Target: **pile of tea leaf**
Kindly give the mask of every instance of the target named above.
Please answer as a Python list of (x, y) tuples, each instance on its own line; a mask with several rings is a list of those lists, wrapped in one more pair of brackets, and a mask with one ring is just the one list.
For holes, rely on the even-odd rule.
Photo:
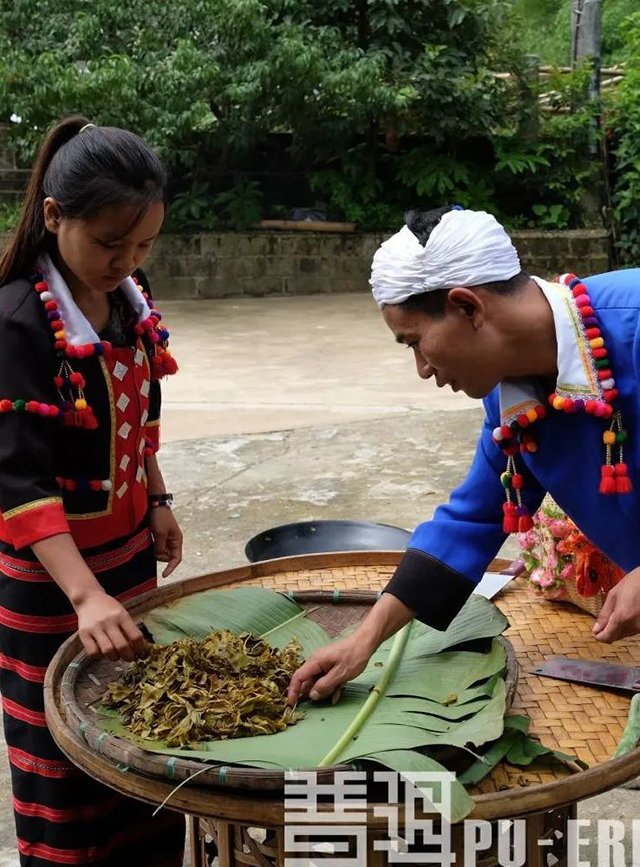
[(188, 638), (178, 640), (166, 646), (150, 645), (148, 656), (131, 664), (118, 681), (110, 684), (103, 699), (104, 705), (118, 710), (122, 720), (133, 733), (144, 738), (164, 741), (169, 746), (188, 746), (204, 740), (218, 739), (222, 740), (276, 733), (297, 722), (303, 715), (287, 704), (286, 694), (291, 676), (302, 663), (301, 646), (292, 640), (283, 650), (272, 648), (262, 639), (248, 632), (237, 635), (227, 630), (211, 632), (203, 641)]

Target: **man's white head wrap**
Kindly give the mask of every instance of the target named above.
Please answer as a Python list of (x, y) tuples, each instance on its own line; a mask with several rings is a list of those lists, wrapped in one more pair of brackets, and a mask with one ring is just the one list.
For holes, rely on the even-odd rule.
[(425, 246), (421, 245), (414, 233), (406, 226), (380, 246), (373, 259), (370, 283), (376, 301), (380, 307), (389, 304), (400, 304), (411, 296), (440, 289), (459, 287), (470, 287), (492, 282), (509, 280), (521, 271), (519, 257), (507, 233), (494, 217), (486, 212), (455, 209), (445, 214), (431, 233)]

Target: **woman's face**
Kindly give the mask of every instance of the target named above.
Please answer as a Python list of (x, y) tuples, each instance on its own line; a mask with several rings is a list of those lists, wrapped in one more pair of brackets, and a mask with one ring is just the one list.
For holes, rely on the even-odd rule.
[(105, 208), (89, 219), (73, 219), (62, 217), (56, 201), (48, 197), (44, 203), (45, 224), (47, 229), (56, 236), (58, 250), (65, 277), (71, 288), (88, 288), (97, 292), (111, 292), (144, 262), (161, 227), (164, 217), (164, 204), (160, 202), (150, 205), (136, 225), (129, 230), (137, 215), (135, 206), (122, 205)]

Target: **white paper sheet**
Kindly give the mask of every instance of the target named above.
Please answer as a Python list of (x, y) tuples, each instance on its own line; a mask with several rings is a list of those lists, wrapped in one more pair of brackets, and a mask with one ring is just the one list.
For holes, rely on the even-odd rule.
[(498, 573), (485, 573), (485, 575), (476, 587), (473, 592), (483, 596), (488, 599), (492, 599), (507, 584), (516, 576), (510, 575), (506, 575)]

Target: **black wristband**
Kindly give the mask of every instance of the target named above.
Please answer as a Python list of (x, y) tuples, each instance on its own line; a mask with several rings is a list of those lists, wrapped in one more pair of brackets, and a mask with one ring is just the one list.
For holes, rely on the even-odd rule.
[(150, 507), (155, 508), (163, 506), (166, 507), (171, 508), (173, 504), (173, 494), (169, 493), (164, 493), (166, 494), (149, 495), (149, 499), (148, 497)]

